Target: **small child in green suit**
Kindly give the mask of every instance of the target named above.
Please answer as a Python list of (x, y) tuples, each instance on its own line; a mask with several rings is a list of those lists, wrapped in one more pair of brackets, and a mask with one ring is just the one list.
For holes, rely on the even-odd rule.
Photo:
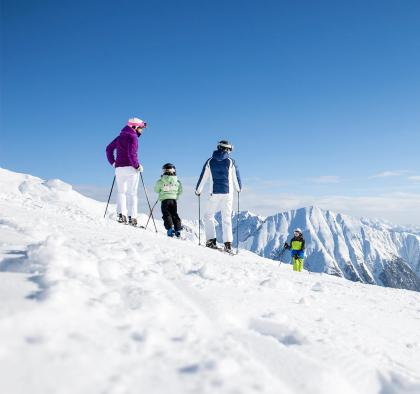
[(283, 248), (290, 249), (293, 262), (293, 270), (296, 271), (301, 272), (303, 268), (304, 264), (305, 241), (303, 237), (302, 230), (298, 228), (294, 230), (294, 236), (291, 240), (290, 245), (286, 242)]
[(167, 163), (162, 166), (163, 173), (160, 178), (156, 183), (154, 190), (159, 194), (159, 200), (161, 203), (162, 217), (164, 221), (164, 225), (168, 236), (173, 237), (174, 235), (179, 238), (181, 234), (182, 227), (181, 220), (177, 212), (177, 200), (182, 192), (182, 183), (177, 179), (175, 166), (171, 163)]

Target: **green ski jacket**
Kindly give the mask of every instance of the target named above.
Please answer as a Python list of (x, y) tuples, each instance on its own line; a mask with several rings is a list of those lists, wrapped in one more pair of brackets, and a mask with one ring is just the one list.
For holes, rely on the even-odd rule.
[(182, 183), (178, 180), (176, 175), (162, 175), (160, 179), (156, 182), (155, 189), (154, 187), (155, 192), (159, 194), (159, 201), (161, 201), (169, 199), (173, 199), (177, 200), (182, 193)]

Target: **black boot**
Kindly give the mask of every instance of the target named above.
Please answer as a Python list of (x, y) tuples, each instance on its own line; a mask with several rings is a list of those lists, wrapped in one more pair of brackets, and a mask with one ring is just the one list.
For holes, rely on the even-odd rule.
[(128, 219), (128, 223), (133, 226), (137, 226), (137, 219), (135, 218), (131, 218), (131, 216), (129, 216)]
[(213, 248), (213, 249), (217, 249), (216, 238), (212, 239), (211, 239), (206, 242), (206, 247)]
[(231, 242), (226, 242), (225, 241), (224, 246), (225, 244), (224, 251), (230, 253), (234, 252), (232, 250)]
[(118, 216), (118, 222), (121, 223), (125, 224), (127, 223), (127, 219), (125, 215), (122, 215), (121, 212)]

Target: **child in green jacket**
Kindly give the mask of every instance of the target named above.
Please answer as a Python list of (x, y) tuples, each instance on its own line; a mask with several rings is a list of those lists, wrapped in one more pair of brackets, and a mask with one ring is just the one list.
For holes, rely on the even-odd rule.
[(177, 210), (177, 200), (182, 192), (182, 183), (177, 178), (175, 165), (168, 163), (162, 166), (163, 173), (160, 179), (156, 183), (154, 190), (159, 194), (159, 201), (161, 201), (161, 208), (165, 227), (168, 236), (173, 237), (174, 235), (179, 238), (181, 234), (182, 227), (181, 220), (178, 215)]
[(290, 249), (293, 262), (293, 270), (296, 271), (301, 272), (303, 268), (304, 262), (305, 241), (302, 234), (302, 229), (298, 228), (294, 230), (294, 237), (290, 240), (290, 245), (286, 242), (283, 248)]

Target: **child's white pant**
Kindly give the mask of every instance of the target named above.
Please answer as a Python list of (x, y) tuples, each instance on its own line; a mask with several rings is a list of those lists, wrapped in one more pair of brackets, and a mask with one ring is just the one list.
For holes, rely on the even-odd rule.
[(222, 222), (223, 238), (223, 242), (233, 242), (232, 225), (233, 197), (233, 192), (228, 194), (211, 194), (207, 202), (206, 210), (204, 218), (205, 220), (205, 226), (206, 238), (207, 240), (216, 238), (216, 232), (215, 228), (216, 222), (214, 216), (216, 212), (221, 211)]
[(139, 174), (136, 169), (131, 166), (126, 166), (124, 167), (117, 167), (115, 170), (116, 179), (118, 191), (117, 204), (117, 213), (121, 213), (122, 215), (129, 216), (133, 218), (137, 218), (137, 211), (138, 199), (137, 194), (139, 179)]

